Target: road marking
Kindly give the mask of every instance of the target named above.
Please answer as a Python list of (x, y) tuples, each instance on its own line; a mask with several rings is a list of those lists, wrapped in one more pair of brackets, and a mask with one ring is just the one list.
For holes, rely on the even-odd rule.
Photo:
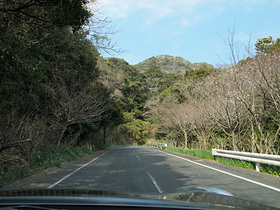
[(275, 191), (280, 192), (280, 189), (267, 185), (262, 183), (245, 178), (228, 172), (222, 171), (222, 170), (211, 167), (197, 162), (191, 160), (178, 156), (164, 152), (158, 150), (158, 152), (161, 152), (167, 154), (167, 155), (175, 157), (192, 163), (195, 164), (217, 171), (221, 173), (226, 174), (233, 177), (247, 181), (255, 184), (258, 185), (271, 189)]
[(152, 175), (147, 171), (146, 172), (153, 183), (154, 185), (157, 189), (159, 193), (164, 193), (164, 192), (159, 186)]
[(137, 154), (136, 156), (139, 161), (142, 161), (138, 156)]
[(106, 152), (93, 159), (87, 163), (83, 165), (74, 171), (65, 176), (61, 179), (53, 184), (47, 187), (49, 189), (50, 189), (57, 185), (74, 174), (86, 166), (98, 159), (110, 151), (110, 150)]

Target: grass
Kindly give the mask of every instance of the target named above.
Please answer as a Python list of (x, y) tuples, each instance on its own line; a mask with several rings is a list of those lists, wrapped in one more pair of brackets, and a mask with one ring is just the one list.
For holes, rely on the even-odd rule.
[(271, 165), (267, 165), (261, 164), (260, 167), (262, 172), (263, 172), (271, 174), (280, 176), (280, 167)]
[[(195, 156), (205, 159), (209, 159), (218, 161), (219, 162), (234, 166), (248, 169), (255, 170), (255, 163), (250, 162), (241, 160), (228, 158), (224, 157), (215, 157), (212, 155), (212, 151), (199, 149), (195, 150), (196, 149), (187, 149), (180, 147), (167, 147), (167, 151), (168, 150), (179, 153), (188, 155)], [(261, 164), (260, 163), (260, 168), (262, 172), (266, 173), (280, 176), (280, 167), (276, 166)]]
[(97, 144), (96, 147), (98, 150), (103, 150), (113, 146), (115, 144), (111, 143), (106, 144), (105, 145), (103, 144)]
[(71, 148), (58, 148), (60, 149), (50, 148), (43, 152), (32, 155), (30, 159), (26, 165), (16, 165), (2, 164), (0, 167), (0, 189), (6, 185), (13, 183), (18, 180), (32, 175), (40, 171), (44, 170), (53, 166), (61, 167), (61, 164), (64, 162), (77, 160), (83, 157), (92, 153), (88, 148), (82, 147), (75, 147)]
[(167, 147), (167, 150), (173, 151), (179, 153), (185, 154), (193, 156), (195, 156), (205, 159), (214, 159), (213, 155), (212, 157), (212, 152), (210, 151), (200, 149), (196, 150), (192, 149), (187, 149), (179, 147)]
[(219, 162), (223, 163), (237, 167), (245, 168), (248, 169), (255, 170), (255, 164), (251, 162), (235, 159), (228, 158), (224, 157), (215, 157), (215, 160)]

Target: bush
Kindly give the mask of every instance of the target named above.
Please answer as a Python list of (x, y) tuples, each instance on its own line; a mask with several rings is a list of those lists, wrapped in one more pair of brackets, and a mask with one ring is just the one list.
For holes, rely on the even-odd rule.
[(103, 145), (105, 144), (97, 144), (96, 147), (98, 150), (102, 150), (110, 147), (114, 145), (113, 143), (109, 143), (107, 144)]
[(90, 149), (83, 147), (73, 147), (71, 148), (58, 148), (60, 149), (50, 148), (43, 152), (32, 155), (30, 159), (26, 165), (14, 165), (4, 164), (0, 166), (0, 188), (1, 188), (16, 181), (29, 176), (38, 172), (54, 166), (60, 167), (63, 162), (78, 160), (79, 158), (83, 157), (92, 153)]

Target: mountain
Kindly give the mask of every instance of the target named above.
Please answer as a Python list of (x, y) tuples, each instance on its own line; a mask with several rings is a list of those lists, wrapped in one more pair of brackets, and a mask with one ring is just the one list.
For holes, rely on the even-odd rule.
[(141, 72), (145, 72), (146, 70), (149, 66), (151, 62), (155, 59), (158, 66), (164, 73), (172, 73), (181, 74), (181, 75), (185, 74), (186, 69), (195, 68), (197, 68), (203, 65), (205, 66), (205, 65), (209, 68), (213, 68), (213, 65), (205, 63), (192, 63), (186, 59), (185, 59), (181, 57), (166, 55), (157, 55), (159, 56), (149, 58), (133, 66)]

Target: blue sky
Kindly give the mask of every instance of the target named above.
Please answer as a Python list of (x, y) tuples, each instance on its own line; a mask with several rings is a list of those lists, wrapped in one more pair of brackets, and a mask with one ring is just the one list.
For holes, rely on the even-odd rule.
[[(164, 54), (183, 57), (191, 62), (206, 62), (217, 66), (220, 64), (230, 64), (230, 51), (224, 40), (228, 41), (229, 32), (235, 31), (234, 38), (240, 59), (248, 56), (244, 51), (251, 39), (251, 51), (254, 51), (254, 44), (259, 37), (263, 37), (271, 35), (274, 39), (280, 36), (280, 0), (97, 0), (96, 5), (104, 17), (110, 18), (115, 29), (120, 31), (112, 36), (113, 41), (118, 41), (118, 47), (126, 51), (126, 52), (112, 56), (122, 58), (132, 65), (142, 61), (150, 57)], [(103, 54), (102, 57), (110, 57), (113, 55)]]

